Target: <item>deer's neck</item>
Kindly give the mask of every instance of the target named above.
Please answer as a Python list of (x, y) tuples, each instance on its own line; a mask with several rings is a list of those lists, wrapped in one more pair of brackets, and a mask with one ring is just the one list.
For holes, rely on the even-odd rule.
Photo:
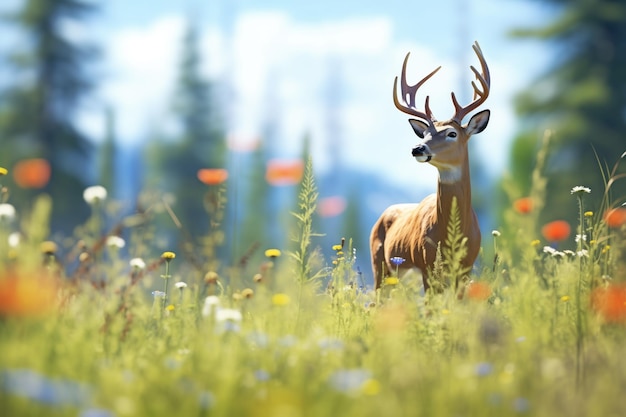
[[(440, 223), (447, 224), (450, 217), (453, 199), (455, 199), (459, 212), (462, 228), (465, 229), (470, 225), (474, 218), (473, 210), (471, 204), (471, 189), (469, 164), (466, 159), (460, 166), (449, 169), (439, 168), (439, 179), (437, 193), (437, 217)], [(444, 234), (446, 229), (444, 228)]]

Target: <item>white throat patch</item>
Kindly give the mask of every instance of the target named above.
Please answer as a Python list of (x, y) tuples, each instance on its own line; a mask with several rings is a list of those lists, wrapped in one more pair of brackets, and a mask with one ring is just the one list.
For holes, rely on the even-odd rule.
[(442, 166), (438, 167), (440, 182), (447, 184), (452, 184), (457, 182), (461, 180), (462, 173), (462, 169), (460, 167), (452, 166)]

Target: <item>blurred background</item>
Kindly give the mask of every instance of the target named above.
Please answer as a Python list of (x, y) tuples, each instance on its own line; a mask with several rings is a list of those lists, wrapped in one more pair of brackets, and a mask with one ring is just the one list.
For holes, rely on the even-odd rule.
[[(531, 193), (531, 176), (546, 128), (554, 131), (543, 173), (549, 181), (540, 221), (575, 220), (578, 211), (569, 191), (575, 185), (589, 186), (599, 205), (604, 188), (603, 170), (614, 165), (626, 148), (626, 6), (622, 0), (505, 0), (373, 1), (205, 0), (130, 2), (123, 0), (2, 0), (0, 12), (0, 165), (9, 169), (10, 202), (25, 214), (35, 194), (48, 193), (54, 200), (52, 231), (67, 236), (91, 214), (81, 194), (87, 185), (102, 184), (116, 205), (112, 218), (164, 204), (154, 245), (168, 249), (184, 239), (199, 239), (211, 226), (206, 210), (207, 190), (225, 186), (223, 255), (227, 264), (270, 247), (286, 248), (305, 161), (311, 155), (319, 194), (314, 230), (325, 235), (313, 241), (326, 253), (343, 237), (354, 240), (359, 266), (369, 276), (368, 234), (377, 217), (391, 203), (416, 202), (435, 190), (437, 174), (433, 167), (416, 163), (409, 153), (417, 141), (404, 116), (392, 104), (392, 86), (405, 54), (410, 51), (409, 82), (415, 82), (440, 64), (444, 68), (419, 91), (418, 104), (429, 94), (434, 112), (442, 120), (452, 115), (451, 90), (463, 101), (471, 100), (471, 65), (479, 65), (470, 45), (479, 41), (492, 75), (491, 95), (483, 107), (493, 111), (486, 131), (472, 138), (470, 151), (474, 201), (485, 235), (500, 225), (503, 211)], [(620, 203), (626, 189), (617, 182), (612, 195)], [(515, 205), (522, 215), (533, 207)]]

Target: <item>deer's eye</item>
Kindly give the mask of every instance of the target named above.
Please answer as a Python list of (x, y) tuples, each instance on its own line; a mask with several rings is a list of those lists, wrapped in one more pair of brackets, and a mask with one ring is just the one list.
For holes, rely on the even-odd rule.
[(455, 131), (451, 131), (447, 133), (447, 137), (451, 138), (455, 138), (457, 137), (457, 133)]

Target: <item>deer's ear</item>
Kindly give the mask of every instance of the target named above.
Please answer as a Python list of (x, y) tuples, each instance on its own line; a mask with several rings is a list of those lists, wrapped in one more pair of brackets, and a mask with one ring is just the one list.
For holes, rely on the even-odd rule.
[(486, 127), (488, 123), (490, 115), (490, 110), (483, 110), (473, 116), (465, 127), (466, 134), (469, 136), (482, 132)]
[(420, 138), (424, 138), (424, 133), (427, 129), (428, 128), (428, 124), (420, 120), (416, 119), (409, 119), (409, 122), (414, 131)]

